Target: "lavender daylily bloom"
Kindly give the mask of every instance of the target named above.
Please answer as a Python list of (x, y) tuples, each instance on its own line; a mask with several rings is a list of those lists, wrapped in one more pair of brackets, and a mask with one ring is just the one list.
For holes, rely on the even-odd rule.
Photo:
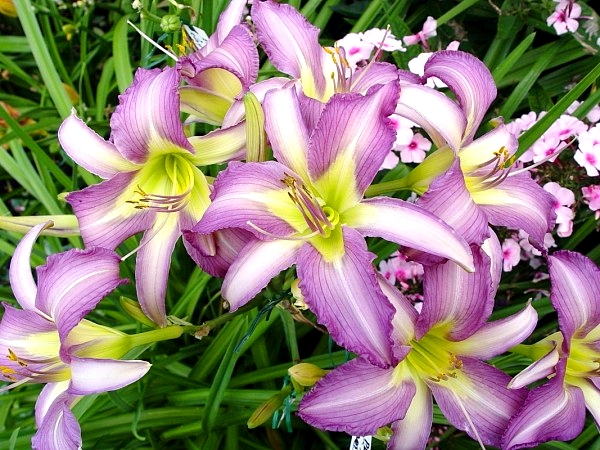
[[(503, 448), (511, 450), (519, 448), (532, 447), (550, 440), (569, 440), (578, 436), (584, 428), (586, 409), (590, 411), (597, 425), (600, 425), (600, 378), (599, 374), (600, 348), (600, 311), (598, 301), (600, 293), (600, 270), (594, 262), (579, 253), (568, 251), (558, 251), (548, 257), (549, 271), (552, 290), (549, 298), (557, 311), (560, 331), (531, 346), (528, 353), (538, 360), (511, 380), (511, 387), (518, 388), (547, 377), (551, 378), (548, 382), (531, 390), (523, 409), (512, 419), (503, 441)], [(527, 353), (526, 349), (516, 349), (520, 353)]]
[(34, 280), (30, 266), (30, 258), (34, 241), (49, 224), (41, 224), (33, 227), (17, 246), (10, 265), (10, 281), (13, 292), (22, 310), (5, 303), (3, 319), (0, 323), (0, 376), (10, 383), (9, 388), (26, 383), (46, 383), (36, 403), (36, 421), (38, 430), (32, 441), (34, 450), (72, 450), (81, 448), (81, 433), (76, 419), (70, 409), (83, 395), (94, 394), (118, 389), (139, 380), (149, 369), (150, 364), (142, 360), (117, 360), (131, 349), (130, 337), (119, 331), (94, 324), (82, 318), (107, 294), (125, 281), (119, 278), (119, 257), (112, 251), (100, 248), (81, 250), (77, 249), (48, 257), (46, 264), (37, 268), (37, 284)]
[(246, 0), (233, 0), (219, 17), (216, 29), (204, 46), (191, 54), (178, 59), (177, 66), (188, 85), (180, 89), (182, 110), (191, 114), (193, 119), (219, 126), (231, 125), (225, 121), (227, 113), (236, 99), (240, 98), (256, 80), (258, 74), (259, 60), (258, 52), (248, 25), (241, 23)]
[(530, 304), (522, 312), (498, 321), (486, 323), (493, 306), (495, 290), (491, 284), (489, 260), (478, 247), (473, 247), (476, 271), (469, 274), (451, 262), (425, 268), (423, 309), (420, 315), (398, 290), (381, 280), (383, 290), (396, 309), (393, 325), (394, 352), (400, 362), (389, 368), (378, 367), (359, 357), (331, 371), (300, 401), (299, 416), (315, 427), (362, 436), (376, 434), (378, 428), (391, 424), (393, 433), (387, 449), (424, 449), (430, 435), (432, 420), (432, 396), (450, 423), (465, 432), (482, 444), (498, 446), (509, 419), (521, 407), (526, 391), (512, 391), (506, 388), (509, 376), (482, 361), (502, 353), (528, 336), (535, 328), (537, 316)]
[(393, 309), (378, 287), (372, 262), (374, 256), (367, 251), (363, 236), (377, 236), (445, 258), (453, 259), (472, 271), (472, 259), (469, 247), (451, 228), (434, 216), (409, 203), (393, 198), (362, 199), (364, 192), (374, 178), (394, 139), (394, 131), (387, 119), (394, 107), (398, 89), (397, 82), (373, 87), (365, 96), (358, 94), (337, 94), (325, 105), (297, 93), (294, 87), (269, 92), (265, 98), (266, 128), (276, 161), (260, 163), (233, 163), (215, 179), (211, 206), (193, 231), (207, 233), (234, 226), (253, 232), (257, 238), (243, 249), (228, 271), (222, 287), (222, 294), (234, 311), (252, 298), (279, 272), (295, 264), (305, 300), (338, 343), (382, 366), (389, 365), (394, 360), (385, 341), (389, 339)]
[[(183, 230), (189, 229), (198, 222), (210, 202), (208, 181), (197, 166), (212, 164), (242, 156), (245, 140), (245, 128), (220, 129), (203, 136), (193, 137), (193, 144), (186, 138), (179, 117), (179, 76), (175, 68), (149, 70), (139, 69), (133, 84), (119, 99), (119, 104), (111, 119), (112, 132), (110, 141), (104, 140), (73, 114), (63, 122), (59, 131), (60, 142), (67, 154), (84, 168), (106, 180), (77, 192), (70, 193), (67, 197), (79, 221), (80, 231), (86, 246), (99, 246), (114, 249), (127, 238), (139, 232), (145, 232), (137, 253), (136, 282), (138, 298), (144, 311), (153, 321), (162, 326), (167, 324), (165, 305), (166, 286), (172, 251)], [(214, 249), (212, 238), (208, 237), (204, 243), (205, 253), (211, 254)], [(194, 257), (196, 250), (186, 243), (187, 250)]]
[(555, 217), (552, 195), (548, 195), (531, 177), (527, 171), (516, 171), (512, 166), (512, 156), (518, 147), (516, 139), (503, 124), (474, 140), (474, 136), (488, 108), (496, 95), (496, 88), (490, 72), (480, 60), (470, 54), (458, 51), (442, 51), (433, 54), (425, 66), (424, 80), (432, 76), (440, 78), (455, 94), (458, 104), (434, 88), (415, 83), (411, 77), (404, 77), (396, 113), (413, 121), (426, 130), (438, 148), (433, 152), (402, 181), (420, 194), (427, 190), (432, 180), (446, 171), (457, 156), (466, 186), (473, 200), (482, 210), (490, 224), (512, 228), (522, 229), (528, 233), (536, 246), (542, 249), (545, 234), (553, 228)]
[(372, 86), (397, 80), (397, 68), (390, 63), (370, 63), (367, 67), (353, 71), (340, 48), (324, 48), (320, 45), (318, 36), (319, 30), (307, 21), (305, 17), (290, 5), (268, 0), (266, 1), (255, 1), (252, 6), (251, 15), (255, 27), (258, 41), (267, 54), (271, 63), (279, 70), (298, 80), (299, 86), (306, 96), (325, 102), (335, 93), (348, 92), (364, 93)]

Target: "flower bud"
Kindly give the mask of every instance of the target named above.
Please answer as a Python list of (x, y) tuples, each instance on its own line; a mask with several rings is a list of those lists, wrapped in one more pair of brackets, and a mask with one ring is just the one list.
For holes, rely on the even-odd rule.
[(181, 22), (178, 16), (174, 15), (166, 15), (161, 18), (160, 26), (163, 32), (168, 33), (176, 32), (181, 29)]
[(320, 368), (314, 364), (308, 363), (300, 363), (295, 365), (288, 369), (288, 373), (292, 378), (296, 382), (302, 386), (307, 387), (313, 386), (316, 382), (320, 380), (328, 371)]

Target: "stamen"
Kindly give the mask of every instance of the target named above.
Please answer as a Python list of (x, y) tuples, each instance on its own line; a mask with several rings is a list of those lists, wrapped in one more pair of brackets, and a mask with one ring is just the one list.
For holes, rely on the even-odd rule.
[(186, 191), (181, 194), (173, 195), (149, 194), (147, 193), (138, 185), (134, 193), (140, 196), (140, 198), (136, 200), (127, 200), (126, 203), (133, 204), (135, 209), (152, 209), (158, 212), (176, 212), (182, 210), (189, 203), (188, 195), (191, 191), (192, 187), (191, 185)]
[(127, 19), (127, 23), (131, 26), (146, 40), (152, 44), (152, 45), (160, 50), (175, 61), (179, 61), (178, 60), (177, 56), (167, 50), (144, 33), (130, 21), (128, 20)]
[(331, 229), (334, 227), (329, 218), (325, 213), (322, 207), (314, 196), (304, 184), (299, 185), (297, 180), (292, 176), (284, 172), (284, 178), (279, 180), (289, 188), (288, 195), (296, 205), (307, 225), (312, 232), (325, 236), (329, 235), (327, 229)]

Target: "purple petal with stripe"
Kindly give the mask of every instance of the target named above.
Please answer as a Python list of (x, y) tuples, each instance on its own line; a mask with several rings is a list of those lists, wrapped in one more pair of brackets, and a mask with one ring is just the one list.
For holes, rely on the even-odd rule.
[(63, 253), (50, 255), (47, 259), (46, 264), (37, 268), (38, 290), (36, 301), (36, 307), (41, 311), (54, 319), (62, 343), (71, 330), (80, 322), (83, 317), (93, 309), (101, 299), (118, 286), (128, 281), (119, 277), (119, 270), (120, 258), (115, 252), (102, 248), (97, 247), (84, 250), (73, 249)]
[(586, 412), (585, 403), (582, 391), (576, 387), (565, 384), (564, 379), (564, 367), (566, 362), (564, 359), (559, 365), (557, 375), (547, 382), (531, 391), (527, 397), (522, 410), (511, 420), (502, 442), (502, 448), (508, 450), (515, 450), (521, 448), (534, 447), (541, 443), (553, 440), (567, 441), (577, 437), (583, 429)]
[(282, 4), (269, 0), (253, 2), (251, 14), (252, 20), (255, 26), (258, 40), (267, 55), (270, 62), (280, 71), (298, 79), (302, 77), (303, 85), (307, 81), (314, 84), (316, 93), (319, 98), (325, 93), (327, 81), (323, 72), (323, 60), (325, 53), (318, 40), (319, 30), (307, 21), (298, 11), (288, 4)]
[(126, 202), (136, 187), (131, 185), (136, 173), (120, 173), (109, 180), (87, 187), (80, 191), (73, 192), (67, 195), (66, 199), (72, 207), (79, 222), (81, 235), (86, 246), (99, 246), (114, 249), (129, 237), (150, 227), (155, 219), (156, 213), (149, 209), (136, 209), (134, 204)]
[(363, 68), (358, 68), (351, 77), (354, 81), (351, 86), (350, 92), (355, 92), (363, 94), (367, 92), (370, 87), (377, 85), (383, 85), (392, 82), (398, 82), (398, 69), (393, 64), (382, 62), (375, 62)]
[(447, 224), (430, 212), (413, 204), (399, 199), (384, 197), (376, 197), (361, 202), (341, 215), (341, 219), (365, 236), (376, 236), (401, 245), (454, 261), (466, 269), (473, 271), (473, 259), (470, 248), (464, 239), (460, 236)]
[(21, 307), (25, 310), (36, 311), (35, 300), (36, 302), (37, 288), (31, 269), (31, 255), (33, 247), (38, 237), (42, 231), (50, 226), (50, 222), (46, 222), (35, 226), (23, 237), (17, 246), (11, 259), (9, 274), (10, 284), (14, 295)]
[(323, 377), (310, 392), (304, 396), (299, 406), (298, 414), (306, 422), (316, 427), (332, 431), (342, 431), (355, 435), (368, 435), (375, 434), (378, 428), (403, 417), (415, 393), (414, 383), (410, 378), (396, 382), (393, 368), (385, 369), (375, 366), (360, 357), (337, 368)]
[(539, 249), (544, 249), (544, 235), (554, 227), (556, 215), (554, 211), (554, 206), (555, 197), (544, 189), (532, 179), (529, 173), (523, 173), (513, 176), (509, 176), (501, 183), (488, 191), (496, 191), (501, 195), (502, 203), (498, 203), (493, 200), (489, 202), (474, 195), (474, 199), (484, 210), (491, 225), (502, 226), (513, 229), (522, 229), (528, 233), (533, 244)]
[[(32, 440), (32, 448), (35, 450), (76, 450), (81, 449), (82, 444), (81, 431), (77, 420), (71, 411), (69, 406), (74, 402), (74, 397), (65, 392), (58, 396), (52, 403), (41, 419), (37, 421), (38, 429)], [(39, 396), (42, 397), (44, 393), (51, 385), (47, 385)]]
[(167, 68), (163, 70), (155, 69), (150, 70), (138, 69), (133, 84), (119, 98), (119, 104), (111, 118), (110, 123), (112, 131), (111, 137), (116, 147), (123, 156), (130, 161), (140, 164), (147, 160), (150, 146), (157, 147), (164, 147), (171, 150), (173, 145), (186, 149), (193, 153), (193, 149), (189, 144), (184, 133), (179, 113), (179, 96), (178, 92), (179, 76), (175, 68)]
[(457, 371), (457, 377), (441, 382), (429, 381), (428, 385), (432, 391), (437, 404), (450, 423), (457, 428), (465, 431), (474, 439), (480, 439), (483, 444), (496, 446), (500, 445), (501, 439), (510, 419), (520, 408), (527, 394), (526, 390), (510, 390), (505, 387), (511, 378), (498, 369), (475, 359), (461, 358), (463, 364), (461, 370)]
[(151, 366), (151, 364), (145, 361), (133, 360), (123, 360), (80, 358), (73, 356), (71, 360), (71, 376), (69, 392), (76, 395), (87, 395), (111, 391), (119, 389), (133, 383), (141, 378), (147, 373)]
[(490, 233), (487, 216), (473, 200), (470, 193), (466, 187), (458, 158), (457, 157), (449, 170), (444, 174), (438, 177), (431, 183), (429, 188), (417, 202), (419, 206), (433, 213), (449, 225), (470, 244), (481, 245), (488, 238)]
[(341, 163), (346, 170), (354, 170), (354, 179), (358, 198), (362, 198), (364, 192), (370, 184), (390, 150), (395, 139), (395, 131), (388, 118), (394, 111), (397, 102), (398, 83), (393, 82), (371, 88), (366, 95), (354, 94), (335, 94), (326, 105), (311, 137), (308, 155), (308, 169), (312, 180), (318, 185), (327, 186), (327, 196), (337, 198), (352, 190), (349, 186), (340, 186), (338, 170), (331, 170), (332, 165)]
[(470, 142), (491, 103), (495, 99), (497, 92), (494, 80), (489, 70), (484, 63), (469, 53), (458, 51), (440, 51), (434, 53), (425, 64), (424, 78), (434, 76), (442, 80), (455, 94), (467, 118), (467, 126), (464, 132), (463, 142)]
[(458, 341), (467, 338), (480, 328), (487, 320), (493, 309), (495, 293), (492, 289), (489, 259), (480, 247), (473, 245), (472, 250), (475, 268), (474, 272), (468, 273), (456, 264), (451, 262), (424, 267), (423, 290), (424, 299), (423, 308), (417, 322), (416, 335), (418, 340), (430, 330), (436, 325), (453, 324), (448, 339)]
[(573, 337), (583, 338), (600, 323), (600, 307), (599, 303), (600, 283), (600, 269), (593, 261), (581, 254), (569, 251), (559, 251), (552, 254), (548, 259), (550, 277), (552, 288), (550, 297), (553, 305), (558, 312), (560, 328), (564, 335), (567, 342)]
[(224, 279), (222, 287), (222, 296), (229, 302), (231, 312), (248, 302), (266, 286), (270, 280), (284, 270), (292, 266), (296, 262), (299, 246), (306, 245), (303, 241), (293, 240), (280, 240), (268, 241), (252, 240), (240, 251), (239, 255), (230, 267)]
[[(288, 174), (299, 179), (301, 178), (292, 171), (274, 160), (262, 163), (230, 163), (227, 169), (220, 173), (214, 183), (214, 189), (211, 196), (212, 202), (193, 231), (207, 234), (223, 228), (241, 228), (253, 232), (261, 239), (268, 239), (267, 235), (263, 232), (255, 231), (257, 227), (262, 230), (277, 236), (288, 236), (297, 232), (284, 218), (301, 217), (298, 209), (287, 194), (286, 186), (281, 180)], [(270, 207), (276, 207), (285, 212), (290, 212), (282, 217), (272, 211)]]
[(419, 379), (414, 380), (416, 391), (409, 408), (404, 418), (393, 423), (392, 426), (393, 434), (388, 444), (388, 449), (393, 450), (399, 449), (416, 450), (424, 449), (431, 434), (431, 429), (433, 414), (433, 404), (431, 392), (427, 386)]
[(334, 261), (328, 261), (311, 245), (307, 244), (300, 248), (297, 263), (297, 272), (300, 282), (299, 286), (309, 307), (317, 316), (319, 322), (326, 326), (330, 334), (337, 343), (365, 358), (374, 364), (384, 367), (388, 366), (394, 362), (392, 357), (391, 322), (395, 312), (391, 304), (379, 288), (372, 262), (375, 256), (368, 251), (363, 237), (351, 228), (343, 227), (344, 253), (342, 257)]

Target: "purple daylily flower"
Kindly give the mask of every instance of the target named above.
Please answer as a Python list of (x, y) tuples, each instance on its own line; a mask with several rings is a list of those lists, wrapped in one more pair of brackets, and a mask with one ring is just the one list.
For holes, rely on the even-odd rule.
[[(153, 321), (162, 326), (167, 324), (165, 305), (166, 286), (172, 251), (183, 230), (191, 229), (199, 220), (210, 202), (210, 189), (206, 178), (197, 166), (207, 165), (242, 157), (245, 144), (245, 129), (236, 127), (216, 130), (204, 136), (186, 138), (179, 117), (179, 76), (175, 68), (149, 70), (139, 69), (133, 84), (119, 99), (119, 104), (111, 119), (112, 134), (109, 141), (104, 140), (73, 114), (62, 123), (58, 135), (62, 146), (68, 155), (84, 168), (106, 180), (100, 183), (69, 194), (66, 200), (71, 204), (79, 222), (81, 234), (86, 246), (98, 246), (114, 249), (129, 237), (139, 232), (145, 232), (137, 253), (136, 282), (138, 298), (143, 310)], [(204, 254), (213, 254), (215, 245), (211, 237), (205, 237)], [(197, 250), (186, 243), (187, 250), (194, 258)]]
[(337, 342), (384, 367), (394, 361), (385, 342), (389, 337), (393, 309), (378, 287), (372, 262), (374, 256), (367, 251), (363, 236), (377, 236), (445, 258), (449, 258), (472, 270), (472, 259), (469, 247), (452, 229), (436, 217), (409, 203), (393, 198), (362, 199), (394, 140), (394, 131), (387, 118), (393, 110), (399, 86), (396, 82), (373, 87), (365, 96), (358, 94), (336, 94), (326, 105), (298, 94), (294, 87), (269, 92), (265, 99), (266, 129), (277, 161), (258, 163), (233, 163), (215, 179), (211, 206), (193, 231), (208, 233), (232, 226), (253, 232), (256, 238), (243, 249), (228, 271), (222, 287), (222, 294), (234, 311), (252, 298), (279, 272), (295, 264), (305, 300)]
[(257, 39), (268, 56), (270, 61), (278, 70), (291, 76), (297, 80), (304, 95), (325, 103), (334, 93), (351, 92), (365, 93), (371, 86), (397, 80), (397, 69), (393, 64), (371, 62), (368, 66), (357, 70), (352, 69), (345, 57), (343, 50), (337, 47), (331, 48), (324, 48), (320, 45), (318, 36), (319, 30), (307, 21), (303, 15), (290, 5), (269, 0), (253, 2), (251, 15), (256, 31)]
[(30, 258), (34, 241), (49, 224), (41, 224), (33, 227), (19, 243), (11, 261), (9, 275), (13, 292), (22, 309), (4, 303), (4, 314), (0, 323), (0, 374), (3, 380), (10, 383), (9, 388), (25, 383), (46, 383), (36, 403), (36, 422), (39, 429), (32, 440), (33, 448), (40, 450), (73, 450), (81, 448), (81, 435), (78, 423), (70, 408), (84, 395), (101, 393), (121, 388), (138, 380), (150, 369), (150, 363), (137, 360), (117, 360), (131, 349), (130, 337), (119, 331), (95, 324), (83, 319), (105, 295), (127, 280), (119, 279), (119, 257), (112, 251), (103, 248), (77, 249), (48, 257), (46, 264), (37, 268), (37, 284), (34, 280), (30, 266)]
[(502, 353), (528, 336), (536, 326), (537, 316), (531, 304), (521, 312), (502, 320), (486, 323), (493, 306), (495, 291), (491, 282), (490, 261), (478, 247), (473, 246), (476, 271), (469, 274), (452, 262), (425, 267), (423, 308), (420, 315), (399, 291), (381, 279), (382, 288), (396, 309), (393, 325), (394, 352), (399, 361), (393, 367), (381, 368), (360, 357), (331, 371), (300, 401), (299, 414), (302, 419), (316, 427), (360, 436), (376, 434), (378, 429), (391, 423), (393, 434), (387, 449), (424, 449), (430, 435), (432, 420), (432, 396), (452, 426), (465, 431), (482, 445), (499, 445), (503, 433), (510, 418), (520, 407), (526, 395), (526, 391), (510, 391), (506, 386), (510, 378), (501, 371), (482, 361)]
[(578, 437), (584, 426), (587, 407), (597, 424), (600, 424), (600, 378), (599, 374), (600, 348), (600, 310), (598, 300), (600, 296), (600, 269), (592, 260), (578, 253), (569, 251), (558, 251), (548, 257), (549, 271), (552, 290), (549, 298), (557, 311), (560, 331), (531, 346), (529, 350), (517, 351), (534, 357), (537, 361), (516, 376), (511, 382), (510, 387), (519, 388), (547, 377), (550, 381), (531, 390), (522, 410), (512, 419), (503, 440), (503, 448), (510, 450), (534, 446), (550, 440), (566, 441)]
[[(488, 108), (496, 95), (496, 88), (491, 74), (482, 62), (472, 55), (459, 51), (439, 51), (428, 60), (421, 82), (433, 76), (442, 80), (455, 94), (458, 104), (436, 89), (415, 82), (412, 77), (401, 77), (402, 87), (396, 113), (413, 121), (426, 130), (438, 149), (432, 153), (403, 180), (404, 184), (421, 193), (427, 191), (433, 179), (443, 174), (453, 163), (457, 156), (461, 167), (453, 169), (462, 171), (466, 187), (472, 199), (485, 215), (489, 224), (521, 229), (528, 233), (536, 246), (542, 249), (545, 234), (553, 229), (555, 217), (552, 197), (537, 184), (526, 170), (516, 171), (512, 165), (512, 157), (518, 146), (516, 139), (502, 123), (491, 131), (476, 139), (473, 138)], [(440, 204), (446, 203), (447, 199), (440, 199)]]

